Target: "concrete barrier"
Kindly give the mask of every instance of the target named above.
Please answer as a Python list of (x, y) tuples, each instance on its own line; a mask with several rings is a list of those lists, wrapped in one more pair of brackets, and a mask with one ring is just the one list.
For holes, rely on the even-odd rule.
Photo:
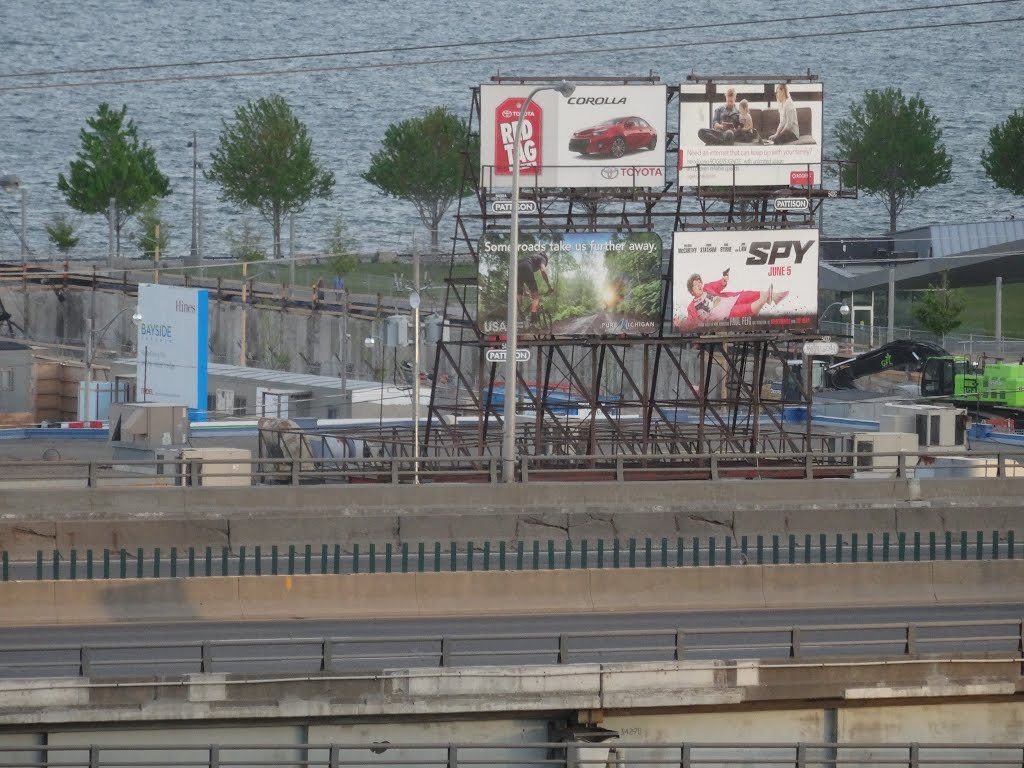
[(1024, 591), (1024, 561), (940, 562), (599, 570), (284, 576), (42, 582), (11, 582), (0, 585), (0, 626), (58, 623), (91, 624), (123, 621), (356, 618), (464, 615), (469, 616), (606, 612), (716, 610), (828, 606), (841, 607), (1020, 601)]

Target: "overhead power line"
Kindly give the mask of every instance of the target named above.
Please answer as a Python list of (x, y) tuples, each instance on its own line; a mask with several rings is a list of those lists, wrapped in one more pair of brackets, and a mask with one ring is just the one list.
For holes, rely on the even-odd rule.
[[(513, 60), (521, 60), (522, 52), (511, 52), (449, 58), (326, 66), (213, 73), (180, 74), (161, 76), (8, 85), (0, 87), (0, 93), (73, 88), (101, 87), (115, 85), (159, 84), (179, 82), (360, 71)], [(1008, 25), (1024, 21), (1023, 16), (996, 19), (948, 21), (865, 29), (848, 29), (786, 33), (787, 40), (816, 39), (1003, 24)], [(752, 44), (762, 42), (764, 38), (762, 34), (755, 37), (664, 43), (642, 45), (643, 50), (687, 49), (714, 46)], [(621, 47), (589, 48), (533, 52), (529, 54), (535, 59), (621, 53)], [(69, 74), (85, 74), (154, 68), (158, 65), (140, 65), (136, 67), (113, 68), (100, 70), (72, 70)], [(358, 55), (354, 53), (313, 54), (254, 60), (263, 61), (343, 55)], [(761, 24), (778, 22), (784, 19), (763, 19), (756, 22), (741, 22), (724, 25), (731, 27), (756, 23)], [(844, 14), (830, 14), (822, 17), (796, 17), (789, 21), (804, 21), (817, 18), (834, 18)], [(1018, 0), (978, 0), (967, 5), (1022, 1)], [(698, 27), (677, 27), (652, 30), (658, 32), (692, 30)], [(381, 49), (380, 52), (398, 53), (423, 49), (411, 47), (403, 49)], [(634, 34), (639, 32), (594, 33), (590, 36)], [(572, 35), (556, 38), (561, 41), (581, 38), (589, 35)], [(942, 5), (938, 6), (920, 6), (916, 8), (944, 9), (957, 6)], [(174, 66), (204, 66), (211, 62), (194, 62)], [(439, 45), (435, 47), (446, 48), (484, 44)], [(0, 79), (29, 76), (24, 74), (4, 76)], [(899, 9), (903, 13), (914, 12), (914, 8)], [(491, 42), (486, 44), (497, 45), (502, 43)]]

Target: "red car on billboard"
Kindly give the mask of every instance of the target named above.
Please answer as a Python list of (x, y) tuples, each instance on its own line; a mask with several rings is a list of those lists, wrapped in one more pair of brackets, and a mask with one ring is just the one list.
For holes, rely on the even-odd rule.
[(652, 150), (656, 147), (658, 139), (657, 131), (644, 119), (636, 116), (626, 116), (610, 119), (596, 126), (575, 132), (569, 141), (569, 150), (584, 155), (609, 155), (618, 159), (630, 151)]

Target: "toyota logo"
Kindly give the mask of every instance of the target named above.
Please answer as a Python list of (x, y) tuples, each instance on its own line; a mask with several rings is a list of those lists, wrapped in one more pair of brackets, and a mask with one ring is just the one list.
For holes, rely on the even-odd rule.
[(606, 167), (601, 169), (601, 174), (603, 178), (609, 180), (617, 178), (619, 176), (619, 172), (618, 168), (614, 167)]

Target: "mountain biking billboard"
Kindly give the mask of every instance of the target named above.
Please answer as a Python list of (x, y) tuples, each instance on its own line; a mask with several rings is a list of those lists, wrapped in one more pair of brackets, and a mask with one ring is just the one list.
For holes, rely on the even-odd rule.
[(702, 83), (680, 85), (678, 170), (680, 187), (713, 186), (753, 186), (767, 185), (802, 188), (821, 184), (823, 87), (821, 83)]
[[(661, 325), (662, 301), (662, 240), (656, 233), (522, 233), (519, 244), (517, 293), (519, 334), (548, 337), (607, 336), (644, 336), (656, 333)], [(510, 233), (486, 233), (480, 241), (479, 261), (478, 324), (484, 334), (501, 337), (507, 333), (507, 314), (510, 242)]]
[(705, 331), (790, 330), (812, 330), (817, 323), (819, 234), (817, 229), (719, 231), (676, 231), (673, 237), (673, 328), (682, 334), (699, 334)]
[[(590, 85), (577, 87), (571, 96), (565, 97), (553, 90), (541, 90), (527, 106), (520, 135), (520, 174), (522, 188), (639, 187), (661, 187), (665, 184), (667, 87), (663, 85)], [(487, 189), (511, 188), (515, 129), (525, 101), (536, 85), (481, 85), (480, 101), (481, 107), (481, 185)]]

